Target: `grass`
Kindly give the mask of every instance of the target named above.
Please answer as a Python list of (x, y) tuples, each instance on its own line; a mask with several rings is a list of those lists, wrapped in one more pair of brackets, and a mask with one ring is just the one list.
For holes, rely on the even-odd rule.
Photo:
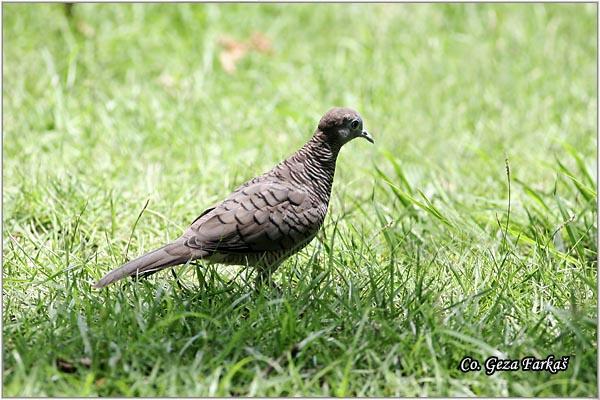
[[(243, 5), (77, 4), (68, 16), (61, 4), (3, 4), (3, 396), (224, 396), (228, 395), (381, 396), (597, 396), (596, 58), (597, 4), (527, 4)], [(315, 242), (283, 265), (274, 277), (283, 293), (264, 288), (254, 294), (252, 272), (236, 267), (192, 265), (176, 269), (181, 285), (167, 271), (142, 282), (120, 283), (103, 291), (91, 290), (90, 284), (120, 263), (175, 238), (204, 209), (230, 192), (236, 185), (264, 171), (294, 151), (309, 138), (319, 117), (332, 105), (349, 105), (360, 111), (377, 144), (355, 141), (341, 151), (327, 223)], [(554, 374), (543, 372), (460, 373), (458, 363), (466, 354), (483, 362), (488, 357), (543, 357), (571, 355), (568, 370)], [(271, 40), (272, 52), (249, 51), (230, 75), (219, 63), (222, 36), (245, 42), (256, 31)]]

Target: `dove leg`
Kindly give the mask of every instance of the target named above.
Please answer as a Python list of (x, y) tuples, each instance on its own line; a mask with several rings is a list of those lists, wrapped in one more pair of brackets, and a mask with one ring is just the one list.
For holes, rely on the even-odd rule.
[(275, 270), (279, 267), (280, 263), (275, 263), (277, 264), (262, 267), (257, 270), (257, 275), (255, 281), (255, 287), (258, 291), (264, 284), (266, 284), (271, 287), (277, 289), (280, 293), (281, 290), (275, 283), (272, 279), (272, 275)]
[(184, 293), (189, 293), (189, 289), (184, 286), (181, 282), (179, 278), (174, 269), (170, 269), (171, 273), (175, 279), (176, 283), (180, 290)]

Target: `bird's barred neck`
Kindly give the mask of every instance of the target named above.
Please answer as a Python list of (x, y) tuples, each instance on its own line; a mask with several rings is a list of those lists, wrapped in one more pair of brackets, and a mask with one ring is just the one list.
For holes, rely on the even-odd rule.
[(331, 166), (335, 167), (336, 160), (342, 144), (329, 142), (326, 136), (322, 131), (317, 131), (313, 136), (301, 150), (306, 149), (311, 158), (327, 167)]
[[(299, 150), (283, 163), (288, 168), (292, 168), (291, 179), (299, 184), (305, 184), (309, 183), (317, 198), (324, 202), (328, 202), (330, 196), (335, 170), (336, 160), (341, 146), (338, 146), (327, 141), (325, 135), (318, 130), (313, 137)], [(300, 164), (304, 167), (300, 169), (294, 168), (295, 164)]]

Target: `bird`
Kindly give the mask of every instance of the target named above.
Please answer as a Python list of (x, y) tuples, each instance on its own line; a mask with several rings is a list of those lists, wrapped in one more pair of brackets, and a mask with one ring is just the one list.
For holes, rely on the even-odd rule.
[(342, 146), (356, 138), (363, 138), (372, 143), (374, 139), (363, 127), (363, 119), (354, 109), (343, 107), (334, 107), (324, 114), (312, 136), (304, 146), (267, 172), (248, 181), (235, 189), (225, 200), (210, 207), (200, 214), (180, 237), (158, 249), (151, 251), (111, 271), (94, 284), (94, 288), (102, 288), (126, 277), (144, 278), (166, 268), (197, 260), (226, 265), (242, 265), (254, 268), (257, 272), (256, 281), (258, 285), (267, 280), (283, 261), (303, 248), (315, 237), (324, 221), (328, 208), (338, 155)]

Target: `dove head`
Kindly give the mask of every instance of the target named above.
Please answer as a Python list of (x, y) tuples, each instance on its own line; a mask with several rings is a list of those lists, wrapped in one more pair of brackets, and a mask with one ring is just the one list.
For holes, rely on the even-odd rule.
[(328, 142), (342, 145), (357, 137), (361, 137), (374, 144), (372, 136), (363, 128), (363, 121), (361, 117), (355, 110), (348, 108), (333, 108), (326, 113), (321, 119), (318, 126), (318, 130), (324, 134)]

